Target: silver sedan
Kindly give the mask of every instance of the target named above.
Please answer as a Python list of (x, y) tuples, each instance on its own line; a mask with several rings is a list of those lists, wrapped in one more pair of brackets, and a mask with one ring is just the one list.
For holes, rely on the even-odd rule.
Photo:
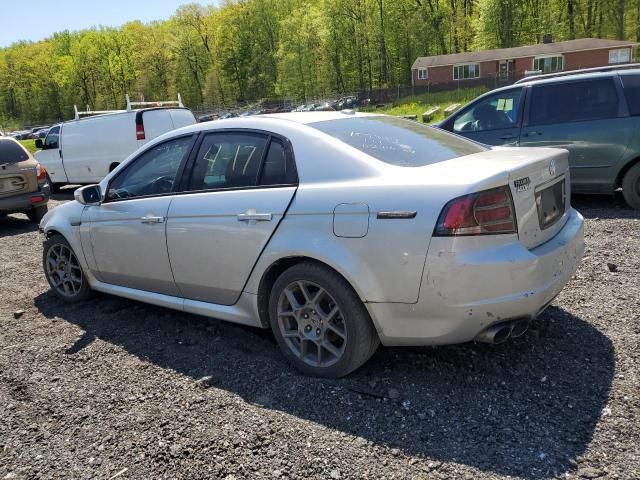
[(76, 190), (76, 199), (51, 211), (40, 224), (45, 236), (43, 259), (45, 274), (55, 294), (68, 303), (84, 300), (95, 290), (170, 308), (258, 327), (271, 328), (286, 358), (307, 374), (334, 377), (346, 375), (366, 362), (380, 345), (433, 345), (475, 341), (498, 343), (523, 334), (529, 324), (557, 295), (575, 271), (584, 250), (582, 216), (570, 207), (569, 174), (566, 151), (550, 149), (492, 149), (419, 123), (386, 116), (333, 112), (313, 112), (239, 118), (190, 126), (163, 135), (136, 152), (98, 184)]

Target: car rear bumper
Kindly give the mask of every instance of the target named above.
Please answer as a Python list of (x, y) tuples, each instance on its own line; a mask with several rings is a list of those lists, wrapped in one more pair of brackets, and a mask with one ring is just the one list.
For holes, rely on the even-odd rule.
[(366, 303), (384, 345), (431, 345), (460, 343), (472, 340), (488, 326), (511, 319), (534, 318), (557, 296), (575, 272), (584, 252), (583, 217), (572, 209), (564, 226), (552, 239), (530, 250), (526, 248), (514, 237), (496, 246), (494, 236), (479, 237), (433, 238), (430, 246), (418, 302), (414, 304)]
[[(9, 196), (4, 198), (0, 198), (0, 212), (7, 213), (13, 213), (26, 212), (32, 208), (47, 204), (49, 197), (49, 188), (46, 184), (46, 188), (42, 188), (40, 191), (25, 193)], [(43, 201), (32, 202), (32, 197), (44, 197)]]

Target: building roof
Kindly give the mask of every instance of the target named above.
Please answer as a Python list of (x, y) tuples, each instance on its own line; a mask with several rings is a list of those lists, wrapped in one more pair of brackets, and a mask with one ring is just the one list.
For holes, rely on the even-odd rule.
[(638, 46), (638, 42), (616, 40), (588, 38), (558, 42), (537, 44), (519, 47), (487, 50), (423, 57), (418, 57), (414, 63), (412, 69), (467, 63), (476, 63), (497, 60), (502, 60), (553, 54), (561, 54), (579, 51)]

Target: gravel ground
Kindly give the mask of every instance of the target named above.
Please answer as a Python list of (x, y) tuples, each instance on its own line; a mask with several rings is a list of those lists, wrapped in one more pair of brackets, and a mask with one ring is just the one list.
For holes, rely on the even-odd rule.
[(434, 348), (381, 348), (367, 365), (346, 379), (332, 381), (303, 377), (285, 363), (269, 333), (102, 295), (82, 305), (67, 306), (51, 295), (41, 270), (41, 238), (35, 229), (21, 215), (0, 219), (0, 478), (119, 478), (123, 479), (198, 478), (424, 478), (601, 478), (640, 479), (640, 213), (625, 209), (619, 200), (586, 197), (573, 199), (586, 218), (587, 254), (575, 278), (524, 337), (496, 347), (472, 344)]

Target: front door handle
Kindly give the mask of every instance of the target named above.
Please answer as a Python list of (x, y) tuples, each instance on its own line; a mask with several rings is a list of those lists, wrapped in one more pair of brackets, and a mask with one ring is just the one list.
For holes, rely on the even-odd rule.
[(271, 213), (259, 213), (254, 209), (249, 209), (244, 213), (238, 214), (237, 217), (238, 221), (271, 221), (273, 216)]
[(165, 219), (161, 216), (155, 216), (147, 215), (149, 216), (141, 217), (140, 219), (141, 223), (155, 224), (156, 223), (163, 223)]
[(525, 137), (530, 137), (535, 136), (542, 135), (542, 132), (540, 131), (532, 131), (524, 134)]

